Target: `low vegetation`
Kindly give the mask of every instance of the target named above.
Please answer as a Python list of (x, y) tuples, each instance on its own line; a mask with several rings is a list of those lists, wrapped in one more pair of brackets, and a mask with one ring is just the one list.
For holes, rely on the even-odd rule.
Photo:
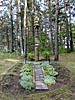
[(16, 58), (20, 56), (20, 52), (12, 52), (14, 53), (8, 52), (0, 52), (0, 58)]
[(33, 68), (30, 64), (26, 64), (22, 66), (24, 67), (21, 68), (20, 75), (21, 79), (20, 77), (20, 85), (24, 88), (28, 90), (32, 90), (30, 89), (34, 88), (33, 77)]
[[(21, 69), (20, 72), (20, 85), (27, 90), (32, 90), (30, 89), (34, 88), (33, 77), (33, 66), (30, 62), (30, 64), (24, 64)], [(40, 64), (41, 63), (41, 67), (45, 70), (43, 70), (44, 74), (45, 77), (44, 82), (50, 86), (51, 85), (57, 83), (55, 82), (56, 76), (57, 74), (58, 76), (58, 71), (57, 73), (51, 64), (50, 66), (48, 62), (42, 62), (43, 63), (40, 62), (36, 62), (33, 64)]]
[(56, 76), (57, 74), (58, 76), (58, 72), (55, 71), (55, 67), (54, 69), (52, 65), (48, 65), (50, 64), (47, 62), (45, 62), (40, 65), (42, 66), (44, 70), (45, 80), (44, 80), (46, 84), (51, 85), (57, 83), (55, 82)]
[[(61, 67), (66, 67), (71, 73), (72, 80), (70, 84), (69, 82), (69, 85), (65, 86), (62, 86), (61, 88), (50, 91), (44, 92), (43, 91), (38, 93), (37, 91), (37, 93), (33, 93), (29, 95), (23, 94), (23, 93), (13, 96), (13, 94), (11, 95), (10, 93), (6, 93), (2, 92), (1, 86), (0, 89), (0, 99), (3, 100), (74, 100), (75, 99), (75, 95), (74, 94), (71, 90), (71, 85), (74, 85), (75, 81), (75, 61), (74, 63), (75, 55), (74, 57), (75, 53), (66, 54), (65, 52), (65, 54), (61, 54), (60, 57), (60, 61), (55, 62), (55, 65), (58, 67), (63, 68)], [(9, 66), (9, 62), (7, 66), (6, 65), (6, 63), (3, 63), (2, 62), (6, 60), (7, 59), (2, 59), (1, 57), (0, 61), (0, 65), (2, 63), (3, 64), (2, 65), (0, 67), (2, 66), (4, 69), (4, 70), (1, 69), (0, 72), (1, 70), (4, 74), (5, 72), (5, 68), (7, 68)], [(44, 65), (46, 65), (48, 64), (44, 63), (45, 64), (43, 65), (41, 63), (41, 67), (42, 66), (44, 66), (43, 69), (44, 67), (46, 70), (46, 67)], [(32, 72), (29, 72), (28, 68), (27, 70), (28, 70), (27, 74), (30, 73), (28, 74), (32, 75)], [(51, 66), (53, 70), (55, 69)], [(21, 69), (20, 74), (22, 71)], [(12, 65), (11, 63), (10, 67)], [(46, 72), (45, 76), (47, 74)], [(29, 65), (31, 64), (26, 64)], [(26, 66), (25, 64), (24, 66)], [(5, 65), (6, 67), (4, 67)], [(56, 76), (55, 74), (54, 76)]]

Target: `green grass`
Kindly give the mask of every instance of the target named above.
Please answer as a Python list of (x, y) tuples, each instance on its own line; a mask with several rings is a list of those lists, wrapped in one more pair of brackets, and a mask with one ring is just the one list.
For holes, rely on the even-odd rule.
[(17, 52), (10, 53), (12, 52), (0, 52), (0, 58), (16, 58), (20, 56), (20, 53), (19, 52), (15, 53)]
[(9, 59), (5, 59), (4, 61), (4, 59), (0, 59), (0, 81), (1, 81), (3, 76), (7, 73), (7, 71), (11, 68), (17, 63), (18, 63), (18, 59), (17, 61), (13, 60), (15, 61), (9, 61)]
[[(1, 91), (0, 93), (1, 97), (0, 95), (0, 100), (67, 100), (71, 97), (71, 93), (68, 89), (62, 88), (61, 89), (50, 92), (39, 92), (28, 95), (23, 94), (17, 95), (15, 95), (15, 98), (13, 95), (7, 94), (3, 94)], [(65, 99), (60, 99), (63, 98)]]
[(19, 60), (23, 61), (21, 59), (17, 54), (13, 53), (8, 53), (0, 52), (0, 82), (2, 79), (3, 75), (5, 75), (9, 69), (10, 69), (14, 66), (19, 62), (21, 61)]
[[(0, 91), (0, 100), (72, 100), (70, 98), (72, 95), (72, 93), (70, 89), (70, 85), (66, 86), (63, 86), (62, 88), (51, 91), (44, 92), (46, 91), (42, 92), (44, 91), (41, 92), (33, 93), (29, 95), (23, 94), (15, 95), (15, 97), (9, 93), (10, 94), (6, 94), (1, 91), (1, 88)], [(67, 53), (69, 54), (65, 53), (60, 55), (60, 61), (55, 62), (58, 68), (59, 67), (65, 67), (69, 69), (71, 73), (72, 81), (72, 83), (75, 83), (75, 52), (73, 53), (69, 53), (71, 54)], [(7, 59), (0, 59), (0, 77), (2, 72), (3, 74), (7, 68), (10, 67), (11, 67), (12, 63), (15, 62), (13, 63), (17, 62), (12, 59), (9, 59), (7, 63)]]
[(61, 59), (57, 62), (56, 63), (62, 66), (64, 66), (70, 70), (72, 74), (72, 77), (74, 75), (75, 77), (75, 52), (71, 53), (67, 53), (61, 54), (59, 59)]

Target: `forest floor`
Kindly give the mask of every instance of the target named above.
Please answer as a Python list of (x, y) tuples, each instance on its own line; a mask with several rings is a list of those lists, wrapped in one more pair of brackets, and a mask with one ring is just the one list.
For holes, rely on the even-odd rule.
[[(21, 66), (23, 65), (20, 63), (22, 60), (17, 58), (13, 59), (15, 58), (0, 58), (0, 85), (1, 83), (0, 88), (0, 100), (75, 100), (75, 53), (69, 53), (71, 54), (67, 53), (69, 54), (64, 53), (66, 54), (61, 54), (59, 59), (60, 59), (59, 61), (55, 62), (54, 62), (51, 57), (51, 62), (58, 72), (59, 74), (56, 81), (56, 85), (49, 87), (49, 91), (36, 91), (34, 90), (30, 91), (26, 91), (20, 87), (18, 83), (19, 83), (19, 75), (18, 77), (19, 73), (20, 67)], [(12, 73), (11, 69), (14, 70), (14, 73)], [(13, 69), (16, 68), (16, 71)], [(9, 82), (10, 84), (10, 85), (8, 84)]]

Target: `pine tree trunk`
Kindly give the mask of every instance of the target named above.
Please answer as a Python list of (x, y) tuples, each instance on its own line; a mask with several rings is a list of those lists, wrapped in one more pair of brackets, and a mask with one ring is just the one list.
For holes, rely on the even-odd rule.
[(49, 12), (49, 26), (50, 30), (51, 42), (51, 49), (53, 55), (54, 53), (54, 48), (53, 50), (54, 46), (53, 43), (53, 39), (52, 26), (52, 22), (51, 9), (51, 0), (49, 0), (49, 6), (48, 4)]
[(28, 9), (27, 7), (27, 11), (26, 20), (26, 35), (27, 33), (26, 40), (26, 58), (27, 60), (28, 48), (29, 37), (29, 33), (28, 22)]
[(70, 19), (70, 50), (73, 51), (73, 40), (72, 35), (72, 31), (71, 18), (71, 9), (70, 0), (68, 0), (69, 5), (69, 9)]
[(12, 0), (10, 0), (10, 11), (11, 23), (11, 52), (14, 52), (14, 48), (13, 41), (14, 40), (13, 37), (13, 21), (12, 8)]
[(55, 53), (54, 60), (57, 61), (59, 60), (59, 50), (58, 46), (59, 48), (58, 43), (58, 10), (59, 2), (60, 1), (56, 0), (56, 8), (55, 6), (56, 10), (55, 23)]
[(9, 40), (8, 35), (8, 27), (6, 25), (6, 34), (7, 46), (7, 53), (9, 49), (9, 42), (8, 38)]
[(66, 22), (65, 25), (66, 23), (66, 29), (67, 41), (67, 53), (69, 53), (70, 52), (69, 47), (69, 33), (68, 22), (68, 18), (66, 12), (66, 1), (64, 0), (64, 9)]
[(26, 22), (27, 18), (26, 20), (27, 16), (27, 0), (23, 1), (25, 2), (24, 9), (24, 52), (25, 62), (27, 58), (27, 46), (26, 48), (27, 44), (27, 39), (26, 26)]
[(45, 27), (44, 26), (45, 32), (45, 34), (47, 34), (46, 23), (46, 0), (44, 0), (44, 10), (45, 8), (44, 13), (44, 25)]
[(18, 2), (16, 2), (17, 11), (16, 12), (16, 53), (18, 50), (18, 27), (19, 29), (18, 20)]
[(19, 30), (20, 42), (20, 46), (21, 52), (21, 56), (24, 56), (23, 47), (22, 35), (21, 30), (21, 13), (20, 4), (20, 0), (17, 0), (18, 4), (18, 11), (19, 17), (18, 15), (19, 25)]

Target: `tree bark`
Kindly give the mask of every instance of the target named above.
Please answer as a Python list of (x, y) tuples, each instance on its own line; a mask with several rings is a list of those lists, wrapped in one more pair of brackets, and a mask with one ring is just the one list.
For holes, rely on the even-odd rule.
[(55, 16), (56, 14), (55, 19), (55, 51), (54, 60), (57, 61), (59, 60), (59, 50), (58, 46), (59, 48), (58, 43), (58, 10), (59, 2), (60, 1), (56, 0), (56, 8), (55, 6), (56, 10), (56, 12)]
[(53, 55), (54, 53), (54, 48), (53, 50), (54, 46), (53, 43), (53, 39), (52, 26), (52, 22), (51, 9), (51, 0), (49, 0), (49, 6), (48, 4), (49, 12), (49, 26), (50, 30), (51, 42), (51, 49)]
[(18, 13), (19, 17), (18, 15), (19, 25), (19, 30), (20, 42), (20, 46), (21, 52), (21, 56), (24, 56), (23, 45), (22, 37), (21, 28), (21, 13), (20, 4), (20, 0), (17, 0), (18, 4)]
[(13, 39), (14, 41), (13, 36), (14, 36), (13, 29), (13, 21), (12, 8), (12, 0), (10, 0), (10, 11), (11, 23), (11, 52), (14, 52), (14, 47), (13, 42), (14, 44)]
[(27, 35), (26, 30), (26, 26), (27, 14), (27, 0), (25, 0), (24, 3), (25, 3), (24, 8), (24, 52), (25, 62), (27, 58), (27, 46), (26, 48), (27, 44)]
[(69, 10), (70, 18), (69, 22), (70, 20), (70, 50), (73, 51), (73, 40), (72, 35), (72, 31), (71, 18), (71, 9), (70, 0), (68, 0), (69, 6)]
[(64, 0), (64, 9), (66, 22), (66, 29), (67, 41), (67, 53), (69, 53), (70, 52), (69, 47), (69, 33), (68, 22), (68, 18), (66, 12), (66, 1)]
[(18, 27), (19, 29), (18, 20), (18, 0), (16, 3), (17, 10), (16, 13), (16, 53), (18, 50)]
[(45, 34), (47, 34), (46, 23), (46, 0), (44, 0), (44, 24), (45, 28), (44, 26), (45, 32), (44, 30)]

